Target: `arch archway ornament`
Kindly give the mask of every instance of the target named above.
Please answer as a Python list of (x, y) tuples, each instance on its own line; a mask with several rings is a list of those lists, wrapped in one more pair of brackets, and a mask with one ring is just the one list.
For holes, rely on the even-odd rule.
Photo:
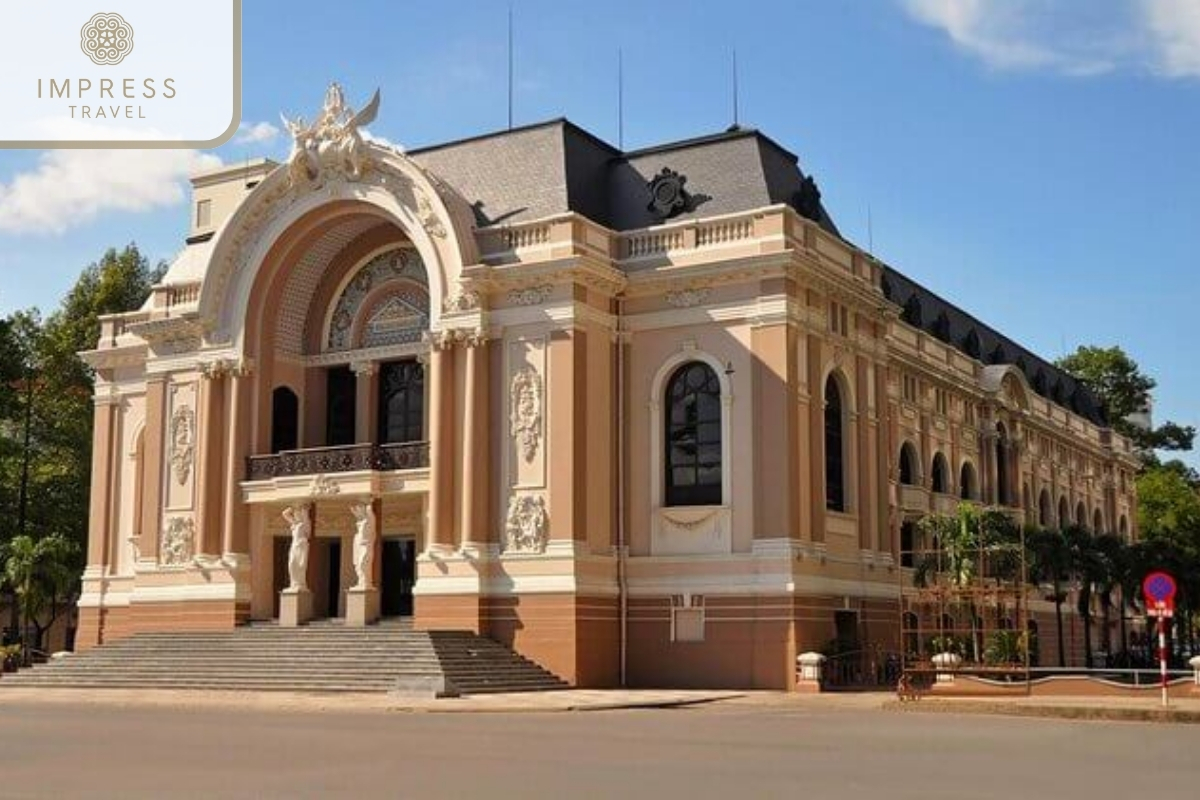
[[(371, 213), (398, 226), (409, 237), (428, 269), (432, 329), (440, 327), (441, 309), (461, 288), (464, 268), (480, 262), (474, 234), (474, 216), (467, 201), (453, 189), (397, 149), (363, 139), (360, 129), (367, 112), (354, 113), (346, 106), (339, 87), (333, 83), (326, 97), (325, 108), (310, 127), (288, 121), (294, 147), (286, 165), (272, 171), (245, 199), (216, 235), (208, 270), (201, 289), (197, 314), (206, 346), (243, 350), (242, 334), (255, 281), (278, 239), (307, 215), (331, 204), (350, 203), (351, 213)], [(378, 91), (366, 110), (379, 104)]]

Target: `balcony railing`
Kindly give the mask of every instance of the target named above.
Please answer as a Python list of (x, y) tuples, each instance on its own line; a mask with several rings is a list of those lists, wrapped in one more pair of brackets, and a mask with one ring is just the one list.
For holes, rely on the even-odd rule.
[(248, 457), (246, 466), (247, 480), (252, 481), (268, 480), (281, 477), (362, 471), (387, 471), (426, 468), (429, 464), (428, 442), (411, 442), (385, 445), (365, 444), (283, 451), (277, 454)]

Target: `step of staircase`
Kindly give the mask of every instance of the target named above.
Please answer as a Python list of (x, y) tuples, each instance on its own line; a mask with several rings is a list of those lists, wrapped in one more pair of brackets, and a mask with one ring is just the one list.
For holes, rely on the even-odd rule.
[(560, 678), (495, 641), (465, 631), (414, 631), (408, 621), (389, 621), (366, 627), (347, 627), (336, 622), (315, 623), (298, 628), (282, 628), (272, 623), (257, 623), (227, 631), (174, 633), (144, 633), (2, 677), (0, 691), (9, 687), (89, 688), (336, 692), (397, 692), (433, 696), (560, 689), (568, 686)]

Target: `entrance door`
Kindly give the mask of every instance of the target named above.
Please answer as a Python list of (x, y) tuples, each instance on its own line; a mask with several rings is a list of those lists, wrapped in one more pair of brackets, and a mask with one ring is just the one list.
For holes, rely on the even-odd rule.
[(413, 587), (415, 583), (415, 539), (384, 539), (382, 551), (382, 573), (381, 612), (382, 616), (411, 616), (413, 612)]
[(327, 571), (327, 608), (329, 617), (341, 617), (340, 610), (341, 584), (341, 540), (334, 539), (329, 541), (328, 546)]

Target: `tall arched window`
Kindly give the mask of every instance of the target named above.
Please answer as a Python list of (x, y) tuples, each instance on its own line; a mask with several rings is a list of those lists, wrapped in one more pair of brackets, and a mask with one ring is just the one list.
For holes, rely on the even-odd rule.
[(944, 455), (940, 452), (934, 455), (931, 471), (931, 487), (933, 492), (938, 493), (944, 493), (948, 491), (949, 485), (948, 466)]
[(835, 377), (831, 375), (826, 382), (825, 391), (824, 431), (825, 457), (826, 506), (830, 510), (842, 512), (846, 510), (844, 447), (844, 414), (841, 390)]
[(1039, 515), (1038, 517), (1040, 526), (1044, 528), (1049, 528), (1051, 524), (1051, 498), (1048, 490), (1043, 489), (1039, 496)]
[(1058, 510), (1058, 523), (1060, 528), (1068, 528), (1071, 524), (1071, 520), (1067, 498), (1065, 496), (1060, 498)]
[(379, 376), (379, 389), (378, 440), (380, 444), (416, 442), (424, 440), (424, 368), (416, 359), (382, 364)]
[[(1087, 527), (1088, 523), (1086, 508), (1083, 502), (1081, 501), (1077, 504), (1076, 511), (1076, 523), (1079, 527), (1083, 528)], [(1096, 533), (1099, 531), (1094, 531), (1092, 532)]]
[(996, 499), (999, 505), (1009, 505), (1011, 501), (1008, 470), (1009, 466), (1008, 451), (1008, 440), (1006, 428), (1002, 424), (998, 424), (995, 449), (996, 479)]
[(1093, 520), (1093, 524), (1092, 528), (1094, 533), (1101, 533), (1104, 529), (1104, 522), (1102, 510), (1098, 508), (1094, 510)]
[(971, 462), (965, 461), (962, 465), (960, 472), (960, 479), (959, 486), (961, 499), (968, 500), (976, 499), (977, 495), (976, 475), (974, 466)]
[(905, 442), (901, 448), (899, 468), (899, 480), (902, 485), (916, 485), (919, 479), (919, 459), (915, 448), (911, 442)]
[(298, 397), (289, 387), (278, 387), (273, 390), (272, 397), (271, 449), (273, 453), (296, 449), (298, 445)]
[(693, 361), (680, 366), (668, 381), (666, 392), (666, 423), (665, 504), (669, 506), (720, 505), (722, 501), (721, 391), (718, 375), (704, 362)]

